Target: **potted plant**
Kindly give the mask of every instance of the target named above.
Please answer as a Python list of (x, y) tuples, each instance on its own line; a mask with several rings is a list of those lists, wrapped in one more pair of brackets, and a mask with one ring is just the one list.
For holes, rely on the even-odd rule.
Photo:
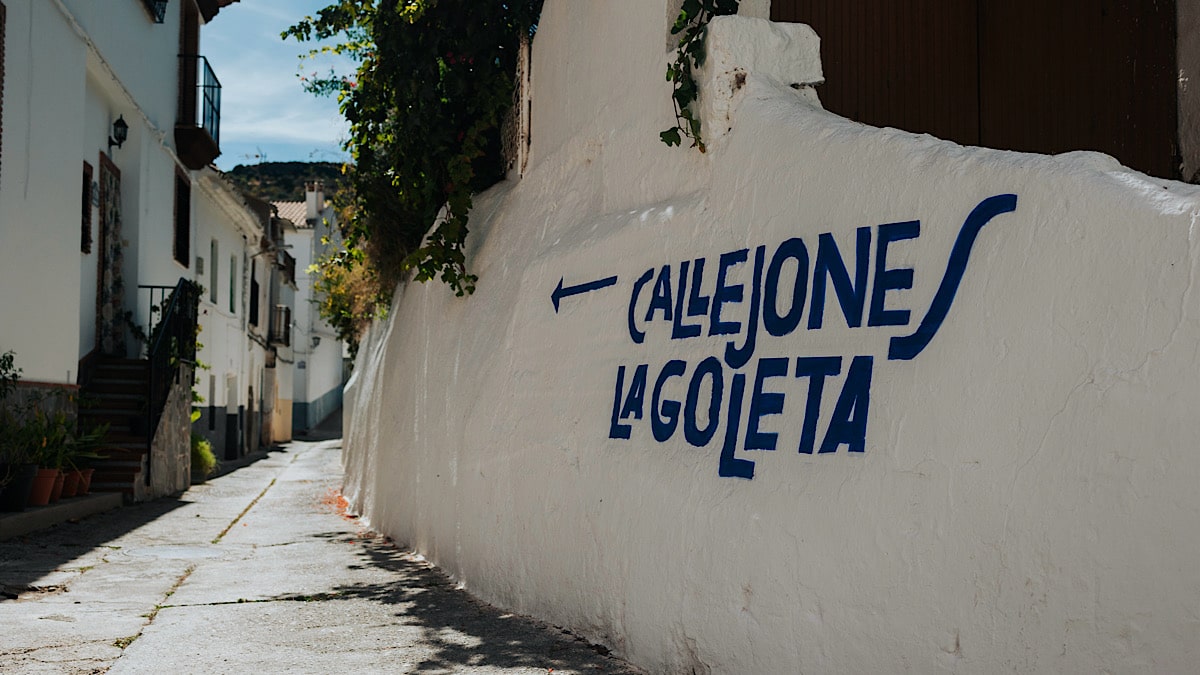
[(65, 412), (47, 413), (39, 407), (35, 407), (24, 423), (20, 434), (25, 446), (39, 467), (30, 499), (30, 505), (43, 505), (56, 501), (61, 494), (63, 479), (62, 471), (67, 459), (69, 442), (71, 433)]
[(23, 370), (15, 366), (15, 353), (11, 350), (0, 354), (0, 511), (20, 511), (25, 508), (37, 468), (24, 441), (23, 426), (14, 411), (15, 405), (9, 398), (15, 392)]
[(89, 430), (73, 434), (67, 446), (67, 451), (63, 495), (67, 497), (88, 494), (90, 487), (90, 483), (94, 468), (85, 465), (90, 461), (106, 459), (105, 455), (98, 454), (95, 450), (101, 446), (109, 428), (109, 424), (104, 424)]
[(26, 507), (37, 471), (37, 465), (24, 442), (22, 426), (9, 411), (0, 409), (0, 511), (21, 511)]

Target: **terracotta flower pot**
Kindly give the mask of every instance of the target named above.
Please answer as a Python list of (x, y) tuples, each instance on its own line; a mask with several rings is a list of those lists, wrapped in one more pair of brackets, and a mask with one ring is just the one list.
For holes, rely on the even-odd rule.
[(61, 497), (65, 498), (69, 498), (77, 495), (81, 479), (81, 471), (77, 470), (64, 470), (63, 484)]
[(86, 468), (81, 470), (80, 471), (80, 481), (79, 488), (77, 492), (78, 495), (86, 495), (90, 493), (90, 483), (94, 472), (94, 468)]
[(56, 469), (43, 469), (39, 468), (34, 478), (28, 504), (31, 506), (43, 506), (49, 503), (56, 479), (60, 472)]
[(54, 503), (58, 501), (61, 497), (64, 479), (64, 476), (62, 470), (55, 470), (57, 473), (50, 497), (49, 502)]

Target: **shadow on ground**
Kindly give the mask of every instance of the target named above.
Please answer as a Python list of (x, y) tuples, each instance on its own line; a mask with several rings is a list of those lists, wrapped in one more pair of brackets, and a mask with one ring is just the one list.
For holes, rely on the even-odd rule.
[(63, 566), (98, 548), (104, 547), (116, 539), (190, 503), (184, 497), (159, 499), (152, 501), (130, 505), (89, 518), (62, 523), (51, 528), (0, 543), (0, 602), (13, 600), (23, 593), (39, 590), (35, 585), (39, 580), (57, 571), (69, 571)]
[(391, 572), (401, 580), (392, 583), (358, 584), (336, 587), (326, 596), (315, 599), (331, 601), (361, 599), (396, 607), (396, 616), (408, 619), (407, 624), (421, 628), (423, 643), (433, 654), (415, 667), (417, 672), (457, 672), (465, 667), (531, 668), (551, 670), (634, 675), (642, 672), (624, 662), (608, 656), (609, 650), (564, 630), (501, 610), (477, 599), (460, 589), (440, 570), (402, 551), (387, 538), (375, 535), (354, 536), (343, 532), (315, 536), (357, 547), (362, 567), (369, 566)]

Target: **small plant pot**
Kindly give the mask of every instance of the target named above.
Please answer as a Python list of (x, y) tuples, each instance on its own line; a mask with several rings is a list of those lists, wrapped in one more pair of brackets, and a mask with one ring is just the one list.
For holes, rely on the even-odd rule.
[(37, 469), (32, 485), (29, 498), (28, 505), (33, 506), (44, 506), (49, 503), (57, 477), (60, 473), (57, 469)]
[(68, 471), (64, 471), (63, 484), (61, 497), (68, 498), (73, 497), (77, 495), (81, 479), (81, 472), (78, 470), (72, 470)]
[(80, 470), (80, 482), (77, 494), (82, 496), (90, 493), (90, 483), (94, 472), (94, 468), (88, 468)]
[(23, 511), (29, 502), (30, 494), (38, 470), (36, 464), (27, 464), (10, 466), (11, 480), (0, 495), (0, 511), (11, 512)]
[(56, 470), (57, 473), (50, 497), (50, 503), (56, 503), (61, 497), (64, 479), (64, 473), (60, 470)]

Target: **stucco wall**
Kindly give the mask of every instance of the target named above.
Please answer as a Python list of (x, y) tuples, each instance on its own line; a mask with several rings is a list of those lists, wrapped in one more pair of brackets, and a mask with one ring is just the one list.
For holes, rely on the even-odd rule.
[[(176, 92), (177, 16), (161, 26), (151, 23), (138, 2), (100, 3), (65, 0), (13, 0), (7, 2), (4, 167), (0, 180), (0, 285), (9, 290), (0, 294), (0, 326), (0, 350), (14, 349), (27, 378), (60, 383), (75, 382), (77, 361), (95, 347), (96, 283), (99, 217), (93, 208), (93, 253), (81, 253), (81, 179), (84, 160), (93, 166), (93, 179), (99, 180), (99, 154), (110, 151), (107, 141), (113, 121), (121, 115), (129, 126), (129, 138), (121, 148), (111, 147), (111, 159), (121, 172), (122, 238), (124, 245), (125, 306), (144, 322), (149, 299), (138, 305), (138, 284), (173, 284), (187, 270), (172, 260), (173, 175), (176, 165), (170, 149)], [(14, 318), (37, 316), (36, 331), (33, 323)], [(20, 293), (22, 288), (37, 288), (37, 293)]]
[(656, 136), (671, 120), (664, 59), (665, 6), (643, 0), (578, 3), (548, 0), (534, 45), (533, 157), (527, 174), (476, 199), (468, 260), (481, 279), (475, 296), (457, 299), (441, 284), (409, 284), (398, 294), (389, 322), (375, 326), (360, 353), (347, 403), (347, 493), (373, 526), (420, 552), (489, 601), (575, 629), (655, 672), (1188, 671), (1200, 656), (1200, 557), (1197, 350), (1200, 314), (1194, 295), (1200, 191), (1124, 170), (1108, 157), (1086, 153), (1050, 157), (962, 147), (925, 136), (866, 127), (823, 112), (790, 86), (819, 74), (813, 37), (798, 28), (780, 32), (749, 19), (723, 19), (710, 50), (729, 71), (711, 74), (709, 94), (724, 82), (731, 130), (704, 154), (661, 146)]
[(74, 383), (79, 352), (80, 264), (80, 191), (82, 170), (83, 129), (77, 118), (84, 105), (86, 51), (51, 2), (6, 1), (7, 15), (3, 145), (4, 169), (0, 174), (0, 300), (0, 351), (13, 350), (26, 379), (60, 383)]
[[(179, 3), (169, 3), (164, 23), (155, 24), (143, 7), (141, 0), (124, 0), (117, 2), (97, 2), (93, 0), (60, 0), (88, 35), (127, 91), (133, 96), (154, 126), (169, 133), (174, 128), (177, 99), (177, 83), (178, 62), (176, 58), (167, 58), (179, 54), (180, 12)], [(34, 0), (36, 4), (53, 5), (59, 0)], [(147, 54), (163, 55), (163, 58), (146, 58)]]

